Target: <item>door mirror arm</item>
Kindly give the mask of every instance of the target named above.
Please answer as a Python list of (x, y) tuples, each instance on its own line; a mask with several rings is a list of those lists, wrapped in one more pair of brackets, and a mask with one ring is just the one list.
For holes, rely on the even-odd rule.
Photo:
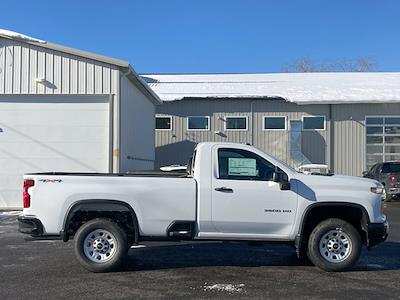
[(286, 180), (285, 179), (285, 175), (283, 172), (279, 171), (275, 171), (273, 174), (272, 179), (274, 182), (279, 183), (281, 191), (282, 190), (290, 190), (290, 183)]
[(280, 182), (280, 189), (283, 190), (289, 190), (291, 189), (290, 182), (286, 181), (282, 181), (284, 182)]

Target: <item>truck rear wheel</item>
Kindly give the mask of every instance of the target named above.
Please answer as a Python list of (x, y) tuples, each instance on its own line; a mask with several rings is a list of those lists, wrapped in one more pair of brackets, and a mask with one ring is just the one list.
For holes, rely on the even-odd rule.
[(362, 245), (360, 236), (356, 229), (349, 223), (340, 219), (332, 218), (321, 222), (315, 227), (310, 236), (308, 243), (308, 248), (307, 255), (314, 265), (326, 271), (344, 271), (350, 269), (358, 261), (361, 251), (361, 245)]
[(127, 236), (123, 229), (115, 223), (106, 219), (93, 219), (81, 226), (78, 230), (75, 236), (75, 242), (74, 246), (76, 258), (83, 267), (92, 272), (107, 272), (116, 270), (121, 266), (127, 255), (128, 244), (127, 240)]

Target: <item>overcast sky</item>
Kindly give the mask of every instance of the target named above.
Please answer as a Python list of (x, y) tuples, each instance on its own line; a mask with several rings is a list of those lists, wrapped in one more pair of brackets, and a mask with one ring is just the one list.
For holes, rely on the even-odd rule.
[(12, 30), (60, 44), (126, 60), (140, 73), (198, 73), (211, 72), (230, 73), (253, 72), (280, 72), (285, 64), (302, 57), (307, 57), (320, 61), (346, 58), (351, 59), (361, 56), (373, 58), (378, 64), (378, 71), (400, 71), (400, 1), (394, 0), (298, 0), (287, 1), (249, 0), (205, 0), (123, 1), (55, 0), (41, 1), (1, 0), (0, 28)]

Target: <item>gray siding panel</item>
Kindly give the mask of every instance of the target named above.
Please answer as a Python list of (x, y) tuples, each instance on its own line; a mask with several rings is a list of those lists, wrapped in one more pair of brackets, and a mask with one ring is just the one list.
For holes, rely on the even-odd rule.
[[(329, 124), (329, 107), (325, 105), (313, 105), (301, 106), (279, 100), (255, 100), (243, 99), (233, 100), (229, 99), (209, 100), (184, 100), (167, 103), (157, 108), (157, 114), (173, 115), (173, 131), (156, 131), (156, 167), (171, 164), (185, 164), (196, 144), (200, 142), (210, 141), (250, 143), (274, 156), (293, 164), (290, 159), (290, 150), (288, 145), (289, 131), (269, 131), (263, 130), (263, 116), (287, 116), (287, 120), (300, 120), (305, 115), (325, 115)], [(328, 135), (326, 131), (312, 131), (304, 132), (302, 150), (314, 163), (327, 163), (327, 141)], [(200, 116), (210, 116), (211, 127), (209, 131), (187, 131), (186, 116)], [(225, 116), (248, 116), (248, 131), (228, 131), (224, 129)], [(253, 113), (250, 112), (253, 107)]]
[[(118, 83), (119, 69), (115, 66), (57, 51), (55, 51), (32, 45), (0, 37), (0, 93), (3, 94), (110, 94), (116, 94), (119, 88)], [(39, 84), (34, 80), (38, 78), (42, 78), (46, 79), (45, 84)]]
[(335, 144), (333, 144), (334, 156), (334, 169), (335, 173), (360, 176), (365, 169), (365, 116), (382, 115), (400, 115), (400, 104), (344, 104), (342, 105), (333, 105), (332, 116), (334, 123), (334, 127), (333, 131)]
[[(47, 49), (42, 47), (15, 41), (10, 39), (0, 37), (0, 94), (58, 94), (71, 95), (84, 94), (113, 95), (114, 112), (119, 112), (119, 82), (120, 72), (118, 67), (102, 62), (81, 57), (58, 51)], [(119, 128), (119, 120), (114, 117), (113, 130), (113, 142), (114, 150), (118, 153), (120, 135)], [(113, 158), (114, 171), (119, 171), (119, 158), (116, 154)], [(36, 79), (46, 79), (44, 83), (38, 83)]]
[(154, 122), (154, 117), (155, 111), (154, 104), (150, 102), (132, 82), (123, 75), (121, 78), (121, 136), (125, 137), (121, 141), (121, 149), (120, 153), (121, 159), (121, 172), (137, 170), (153, 169), (155, 157)]

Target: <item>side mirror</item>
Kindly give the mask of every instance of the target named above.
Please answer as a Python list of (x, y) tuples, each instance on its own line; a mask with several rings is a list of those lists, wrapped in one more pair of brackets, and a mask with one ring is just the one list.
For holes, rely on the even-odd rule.
[(282, 175), (285, 175), (281, 172), (277, 171), (273, 173), (272, 180), (275, 182), (283, 182), (283, 178), (284, 176)]
[(279, 183), (281, 191), (282, 190), (290, 190), (290, 183), (285, 179), (285, 175), (283, 172), (277, 171), (273, 173), (272, 180), (275, 182)]
[(289, 190), (291, 189), (290, 182), (286, 181), (282, 182), (280, 184), (280, 189), (283, 190)]
[(369, 172), (367, 171), (363, 171), (362, 174), (363, 177), (368, 177)]

